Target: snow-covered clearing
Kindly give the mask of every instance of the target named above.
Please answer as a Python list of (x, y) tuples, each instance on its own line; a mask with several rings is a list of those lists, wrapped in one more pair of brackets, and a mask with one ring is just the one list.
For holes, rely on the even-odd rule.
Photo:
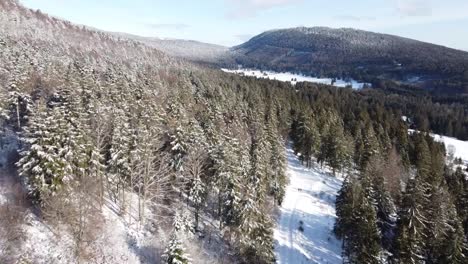
[(282, 72), (280, 73), (272, 71), (263, 71), (252, 69), (248, 69), (240, 68), (236, 70), (224, 69), (220, 69), (225, 72), (237, 74), (245, 76), (251, 76), (259, 78), (263, 78), (281, 81), (284, 82), (289, 82), (294, 85), (298, 82), (308, 82), (324, 84), (331, 85), (338, 87), (345, 87), (349, 86), (355, 89), (362, 89), (366, 85), (370, 86), (370, 84), (362, 83), (358, 82), (355, 80), (351, 79), (348, 81), (337, 79), (333, 82), (334, 79), (330, 78), (320, 78), (302, 75), (286, 72)]
[(462, 141), (455, 138), (444, 136), (433, 134), (434, 139), (439, 142), (443, 142), (445, 144), (447, 151), (451, 151), (452, 147), (454, 152), (454, 156), (457, 158), (461, 158), (464, 162), (464, 163), (468, 163), (468, 141)]
[[(86, 261), (86, 263), (155, 263), (155, 257), (159, 257), (161, 253), (158, 246), (155, 242), (154, 237), (146, 228), (139, 225), (140, 223), (135, 220), (134, 212), (129, 212), (122, 215), (117, 205), (111, 201), (107, 200), (102, 212), (103, 218), (103, 228), (99, 230), (99, 235), (92, 245), (92, 249), (88, 252), (94, 256)], [(10, 256), (14, 260), (23, 260), (34, 263), (74, 263), (74, 243), (70, 234), (63, 225), (53, 226), (43, 220), (31, 211), (27, 209), (24, 222), (21, 229), (24, 234), (24, 239), (20, 244), (19, 254), (15, 256)], [(136, 202), (136, 197), (129, 197), (132, 203)], [(7, 241), (0, 240), (0, 244)]]
[[(436, 141), (444, 143), (446, 148), (447, 152), (449, 152), (453, 151), (454, 157), (457, 158), (461, 158), (464, 163), (467, 164), (468, 162), (468, 141), (464, 141), (454, 138), (431, 133), (431, 135)], [(410, 128), (409, 133), (414, 133), (416, 130), (411, 129)]]
[[(326, 264), (342, 263), (341, 252), (341, 242), (334, 237), (332, 230), (336, 219), (335, 208), (335, 199), (338, 191), (342, 184), (342, 180), (331, 175), (332, 174), (316, 165), (310, 169), (304, 168), (290, 147), (287, 152), (288, 167), (287, 172), (290, 182), (286, 191), (286, 195), (280, 210), (281, 214), (274, 235), (276, 242), (276, 250), (277, 262), (283, 264), (317, 263)], [(302, 231), (299, 230), (302, 225)]]

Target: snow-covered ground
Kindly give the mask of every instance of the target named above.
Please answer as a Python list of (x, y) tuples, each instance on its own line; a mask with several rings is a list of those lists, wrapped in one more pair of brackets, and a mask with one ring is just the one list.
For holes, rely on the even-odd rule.
[[(240, 68), (236, 70), (224, 69), (223, 67), (222, 71), (246, 76), (253, 76), (259, 78), (263, 78), (275, 80), (292, 83), (293, 85), (299, 82), (307, 82), (318, 83), (336, 86), (337, 87), (345, 87), (350, 86), (354, 89), (362, 89), (366, 84), (367, 83), (361, 83), (351, 79), (352, 80), (347, 81), (339, 79), (336, 79), (334, 83), (332, 78), (320, 78), (314, 77), (295, 74), (294, 73), (284, 72), (280, 73), (272, 71), (263, 71), (252, 69), (246, 69)], [(370, 86), (370, 84), (366, 85)]]
[[(139, 222), (130, 218), (135, 218), (134, 212), (121, 214), (117, 205), (109, 200), (107, 200), (102, 213), (103, 228), (99, 232), (98, 236), (92, 245), (92, 249), (87, 251), (92, 255), (88, 263), (128, 263), (132, 264), (147, 263), (153, 263), (157, 262), (156, 257), (162, 253), (158, 251), (158, 246), (154, 238), (146, 228), (139, 226)], [(27, 210), (24, 223), (21, 228), (24, 235), (24, 239), (20, 245), (19, 254), (16, 256), (11, 256), (13, 260), (21, 259), (27, 262), (38, 263), (74, 263), (74, 246), (72, 238), (65, 228), (61, 226), (53, 226), (46, 222), (29, 210)], [(133, 194), (128, 199), (133, 203), (137, 202)], [(4, 242), (0, 237), (0, 245)]]
[(434, 139), (439, 142), (443, 142), (445, 145), (448, 152), (452, 148), (454, 148), (454, 155), (456, 158), (460, 158), (462, 159), (464, 163), (468, 163), (468, 141), (462, 141), (455, 138), (433, 134)]
[[(453, 153), (455, 158), (461, 158), (464, 163), (468, 165), (468, 141), (464, 141), (451, 137), (449, 137), (431, 133), (431, 135), (436, 141), (444, 143), (447, 151), (450, 152), (453, 148)], [(409, 133), (414, 133), (416, 130), (411, 129), (410, 128)]]
[[(294, 264), (309, 263), (332, 264), (342, 263), (341, 252), (341, 242), (334, 237), (332, 230), (336, 219), (335, 208), (335, 197), (342, 184), (342, 180), (331, 175), (327, 170), (320, 169), (317, 165), (310, 169), (303, 167), (290, 147), (287, 151), (288, 168), (287, 172), (290, 182), (286, 191), (286, 195), (280, 210), (280, 216), (278, 224), (275, 230), (274, 235), (276, 242), (276, 250), (277, 262), (283, 264)], [(299, 231), (300, 227), (301, 225), (304, 231)]]

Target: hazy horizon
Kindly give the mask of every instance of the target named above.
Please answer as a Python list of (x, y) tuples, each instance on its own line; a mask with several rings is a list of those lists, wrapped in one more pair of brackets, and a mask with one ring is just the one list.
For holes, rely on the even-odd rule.
[(353, 28), (401, 36), (463, 50), (468, 51), (468, 37), (465, 32), (468, 27), (468, 3), (458, 0), (439, 1), (403, 0), (359, 0), (352, 3), (336, 0), (328, 1), (316, 0), (312, 1), (298, 0), (233, 0), (193, 2), (187, 0), (167, 1), (156, 0), (114, 1), (106, 0), (97, 2), (89, 0), (72, 0), (68, 1), (54, 0), (19, 0), (27, 7), (40, 10), (46, 13), (80, 24), (108, 31), (125, 33), (148, 37), (193, 40), (226, 46), (235, 46), (262, 32), (273, 29), (303, 26), (307, 27), (320, 26), (335, 28)]

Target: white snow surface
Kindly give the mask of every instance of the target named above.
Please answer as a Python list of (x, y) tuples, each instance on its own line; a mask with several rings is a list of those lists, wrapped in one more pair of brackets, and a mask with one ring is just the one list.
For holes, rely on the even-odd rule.
[(451, 137), (443, 136), (435, 134), (432, 134), (432, 135), (436, 141), (444, 143), (446, 147), (447, 151), (451, 148), (453, 147), (455, 151), (454, 150), (454, 155), (456, 158), (460, 158), (465, 162), (463, 163), (468, 163), (468, 141), (464, 141)]
[[(280, 210), (280, 214), (279, 221), (274, 233), (276, 245), (275, 253), (279, 264), (296, 264), (307, 263), (334, 264), (342, 263), (341, 251), (342, 253), (341, 241), (337, 240), (332, 232), (334, 224), (336, 220), (335, 207), (335, 199), (338, 191), (342, 184), (342, 179), (334, 177), (329, 171), (322, 169), (316, 164), (310, 169), (305, 168), (301, 164), (291, 148), (287, 148), (287, 155), (288, 164), (287, 173), (290, 182), (286, 190), (286, 194)], [(303, 231), (301, 232), (299, 229), (302, 220)]]
[[(464, 163), (468, 163), (468, 141), (463, 141), (455, 138), (431, 133), (431, 135), (436, 141), (444, 143), (447, 151), (448, 151), (453, 148), (454, 150), (454, 157), (456, 158), (460, 158), (462, 159)], [(409, 133), (413, 133), (417, 130), (409, 129)]]
[[(289, 72), (282, 72), (280, 73), (272, 71), (262, 71), (254, 69), (248, 69), (240, 68), (236, 70), (232, 70), (223, 68), (221, 70), (225, 72), (232, 73), (245, 76), (251, 76), (259, 78), (263, 78), (281, 81), (284, 82), (289, 82), (294, 85), (298, 82), (308, 82), (324, 84), (331, 85), (338, 87), (345, 87), (350, 86), (354, 89), (362, 89), (366, 84), (367, 83), (361, 83), (355, 80), (351, 79), (348, 81), (337, 79), (332, 85), (333, 79), (331, 78), (320, 78), (291, 73)], [(366, 85), (370, 86), (370, 84)]]

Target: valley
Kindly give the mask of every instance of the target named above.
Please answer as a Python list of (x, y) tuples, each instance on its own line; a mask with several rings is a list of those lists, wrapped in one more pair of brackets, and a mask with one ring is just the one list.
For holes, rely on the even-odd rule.
[(339, 79), (324, 78), (320, 78), (301, 75), (285, 72), (281, 73), (270, 71), (263, 71), (251, 69), (243, 69), (241, 68), (236, 70), (220, 69), (225, 72), (238, 74), (242, 76), (250, 76), (258, 78), (263, 78), (285, 82), (289, 82), (294, 85), (298, 82), (309, 82), (330, 85), (337, 87), (350, 87), (353, 89), (361, 89), (365, 87), (371, 87), (371, 85), (367, 83), (360, 83), (354, 80), (349, 80), (347, 81)]
[(334, 205), (336, 196), (342, 184), (342, 180), (338, 177), (333, 176), (330, 171), (320, 168), (318, 164), (314, 164), (313, 168), (309, 169), (305, 168), (299, 161), (297, 157), (289, 147), (287, 150), (287, 159), (288, 163), (287, 172), (289, 183), (286, 189), (285, 199), (280, 209), (280, 214), (275, 232), (277, 263), (281, 264), (294, 263), (320, 263), (337, 264), (342, 263), (341, 241), (337, 240), (333, 234), (333, 228), (336, 218)]
[[(341, 27), (319, 27), (310, 21), (311, 1), (208, 1), (196, 2), (108, 1), (0, 0), (0, 263), (115, 264), (342, 264), (467, 264), (468, 254), (468, 52), (404, 37), (348, 27), (347, 23), (380, 24), (383, 18), (408, 23), (412, 16), (394, 15), (404, 10), (387, 1), (381, 4), (386, 13), (374, 18), (344, 18), (335, 7), (312, 6), (323, 12), (313, 20), (328, 17)], [(428, 36), (441, 44), (442, 33)], [(414, 17), (429, 17), (432, 13), (423, 12)], [(302, 23), (309, 26), (281, 28)], [(373, 14), (380, 10), (362, 9)]]

